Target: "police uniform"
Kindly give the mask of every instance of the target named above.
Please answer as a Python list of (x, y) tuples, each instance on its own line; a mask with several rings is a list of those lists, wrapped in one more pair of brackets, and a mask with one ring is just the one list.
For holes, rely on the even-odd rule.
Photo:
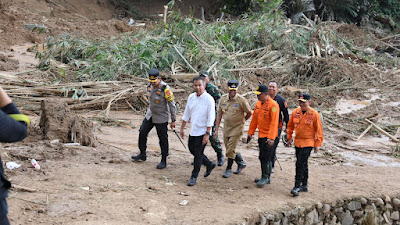
[[(253, 136), (257, 127), (259, 131), (259, 136), (258, 140), (260, 152), (259, 155), (259, 159), (261, 164), (261, 168), (262, 174), (261, 179), (255, 179), (255, 181), (259, 187), (263, 187), (265, 183), (270, 183), (270, 176), (272, 168), (272, 158), (273, 146), (269, 146), (267, 142), (269, 140), (274, 140), (278, 135), (279, 113), (279, 105), (271, 98), (268, 95), (265, 102), (257, 101), (253, 114), (252, 120), (250, 124), (248, 134)], [(258, 95), (268, 92), (268, 88), (266, 85), (260, 84), (254, 93)]]
[[(217, 154), (218, 160), (218, 166), (222, 166), (224, 161), (222, 152), (222, 148), (221, 143), (218, 136), (218, 134), (215, 138), (214, 135), (211, 135), (209, 139), (214, 150)], [(208, 83), (205, 88), (206, 92), (212, 96), (215, 102), (215, 106), (217, 107), (221, 97), (221, 93), (218, 88), (214, 85), (210, 83)], [(208, 77), (209, 75), (207, 71), (200, 71), (198, 75)], [(212, 134), (214, 134), (215, 132), (215, 123), (212, 129)], [(217, 108), (216, 109), (216, 115), (217, 113)]]
[[(22, 115), (13, 103), (11, 103), (0, 109), (0, 142), (5, 142), (9, 143), (12, 142), (16, 142), (24, 139), (27, 135), (27, 126), (30, 122), (28, 116)], [(10, 225), (7, 216), (8, 210), (7, 203), (6, 199), (8, 195), (8, 191), (11, 186), (11, 184), (8, 180), (5, 175), (2, 161), (0, 156), (0, 225)]]
[[(295, 109), (292, 113), (291, 117), (287, 125), (287, 131), (288, 139), (291, 140), (293, 136), (293, 130), (296, 134), (294, 143), (296, 154), (296, 166), (295, 185), (291, 192), (294, 196), (298, 195), (300, 191), (308, 191), (308, 159), (313, 148), (321, 146), (323, 141), (323, 134), (322, 125), (319, 114), (316, 110), (310, 107), (306, 111), (302, 111), (301, 107)], [(299, 95), (299, 101), (306, 102), (311, 99), (311, 95), (303, 93)]]
[[(166, 167), (166, 158), (168, 155), (169, 147), (168, 140), (167, 127), (170, 114), (172, 122), (176, 121), (176, 108), (173, 94), (168, 85), (164, 82), (160, 80), (160, 83), (155, 87), (149, 83), (147, 87), (147, 91), (149, 98), (149, 107), (147, 111), (144, 119), (141, 125), (139, 132), (139, 139), (138, 143), (141, 154), (132, 156), (132, 159), (139, 161), (146, 161), (146, 156), (147, 142), (148, 134), (153, 127), (156, 127), (158, 137), (161, 150), (162, 158), (160, 164), (156, 166), (158, 169), (162, 169)], [(155, 82), (159, 79), (159, 72), (155, 69), (151, 69), (149, 72), (149, 82)]]
[[(227, 168), (223, 176), (226, 178), (230, 176), (230, 170), (234, 159), (238, 165), (238, 169), (233, 173), (238, 174), (246, 165), (240, 153), (237, 152), (236, 148), (241, 136), (242, 136), (245, 119), (246, 114), (251, 113), (251, 108), (249, 104), (245, 98), (237, 93), (232, 99), (229, 98), (229, 94), (224, 94), (221, 99), (218, 106), (218, 112), (221, 113), (224, 118), (224, 129), (223, 129), (225, 148), (226, 146), (226, 156), (228, 159), (228, 163)], [(238, 80), (228, 80), (228, 86), (229, 90), (238, 90)]]

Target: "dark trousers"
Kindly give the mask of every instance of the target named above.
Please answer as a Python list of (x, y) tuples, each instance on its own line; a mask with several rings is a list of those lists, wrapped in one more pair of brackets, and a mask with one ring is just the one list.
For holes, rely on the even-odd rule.
[(274, 168), (275, 161), (277, 160), (276, 154), (276, 150), (280, 140), (280, 136), (282, 131), (282, 129), (279, 129), (278, 131), (278, 135), (276, 139), (274, 140), (274, 144), (272, 152), (272, 167)]
[(148, 120), (145, 118), (142, 123), (139, 132), (139, 139), (138, 143), (141, 155), (146, 155), (147, 143), (148, 134), (155, 125), (157, 132), (157, 134), (159, 139), (159, 143), (161, 150), (162, 156), (168, 156), (168, 151), (169, 147), (167, 130), (168, 122), (164, 123), (153, 123), (151, 118)]
[(296, 173), (295, 177), (296, 183), (300, 183), (303, 185), (307, 185), (308, 179), (308, 159), (310, 155), (313, 148), (311, 147), (307, 147), (301, 148), (295, 147), (296, 155)]
[(8, 218), (7, 219), (7, 214), (8, 212), (6, 199), (1, 199), (0, 202), (0, 224), (3, 225), (8, 225), (10, 224)]
[(258, 139), (259, 147), (259, 151), (260, 149), (259, 155), (259, 159), (261, 162), (265, 162), (272, 161), (273, 145), (272, 147), (268, 145), (267, 140), (267, 138), (260, 138)]
[(203, 138), (204, 135), (200, 136), (189, 136), (188, 144), (189, 150), (194, 157), (194, 169), (193, 169), (191, 177), (193, 178), (197, 178), (202, 164), (206, 166), (210, 165), (212, 163), (207, 157), (204, 153), (205, 145), (202, 144)]

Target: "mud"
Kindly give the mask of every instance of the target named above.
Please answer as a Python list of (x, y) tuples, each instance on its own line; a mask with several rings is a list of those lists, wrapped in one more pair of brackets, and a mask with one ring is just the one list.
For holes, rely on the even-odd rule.
[(80, 116), (69, 110), (68, 106), (66, 103), (56, 99), (51, 99), (42, 101), (41, 106), (41, 110), (40, 127), (41, 127), (44, 139), (49, 140), (53, 140), (57, 139), (61, 142), (66, 143), (79, 143), (84, 146), (91, 146), (95, 147), (97, 144), (96, 138), (94, 137), (93, 130), (93, 123), (87, 119)]

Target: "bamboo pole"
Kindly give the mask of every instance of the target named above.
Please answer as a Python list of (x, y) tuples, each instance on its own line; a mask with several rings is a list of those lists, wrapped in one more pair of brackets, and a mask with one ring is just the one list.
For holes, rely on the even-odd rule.
[(364, 119), (368, 122), (373, 126), (379, 131), (391, 139), (396, 142), (399, 142), (399, 140), (395, 137), (385, 131), (374, 123), (367, 119)]
[(362, 138), (372, 127), (372, 125), (369, 125), (371, 126), (367, 126), (369, 127), (365, 129), (357, 139), (358, 140)]

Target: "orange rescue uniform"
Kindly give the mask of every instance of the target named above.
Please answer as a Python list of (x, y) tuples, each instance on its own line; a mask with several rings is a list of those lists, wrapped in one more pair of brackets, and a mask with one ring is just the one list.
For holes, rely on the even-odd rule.
[(294, 145), (299, 148), (310, 147), (320, 147), (323, 141), (323, 133), (322, 126), (319, 114), (317, 111), (310, 107), (308, 108), (307, 112), (303, 114), (300, 107), (293, 111), (287, 126), (287, 131), (288, 139), (291, 140), (292, 136), (294, 130), (296, 135), (295, 138)]
[(257, 101), (252, 118), (249, 129), (248, 134), (253, 135), (258, 126), (259, 134), (259, 138), (265, 138), (274, 140), (278, 135), (279, 114), (280, 112), (278, 103), (268, 96), (267, 100), (262, 105), (261, 101)]

